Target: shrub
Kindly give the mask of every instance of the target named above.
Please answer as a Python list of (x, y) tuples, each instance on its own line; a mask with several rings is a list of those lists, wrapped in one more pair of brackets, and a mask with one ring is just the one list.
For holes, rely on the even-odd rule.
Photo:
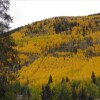
[(41, 98), (40, 93), (40, 88), (39, 88), (35, 86), (36, 87), (31, 87), (30, 91), (31, 89), (31, 94), (32, 100), (41, 100), (38, 98)]
[(68, 88), (66, 84), (59, 84), (61, 85), (57, 85), (57, 87), (55, 87), (53, 98), (53, 100), (72, 100), (71, 93), (70, 89)]
[(87, 92), (88, 100), (94, 100), (96, 98), (97, 94), (97, 89), (95, 84), (89, 82), (86, 84)]

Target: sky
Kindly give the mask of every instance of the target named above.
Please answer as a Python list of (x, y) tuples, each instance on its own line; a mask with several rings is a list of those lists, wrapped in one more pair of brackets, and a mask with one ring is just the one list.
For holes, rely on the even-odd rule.
[(14, 28), (15, 28), (26, 25), (26, 24), (41, 20), (48, 18), (59, 16), (83, 16), (96, 13), (100, 13), (100, 0), (10, 0), (10, 12), (9, 12), (13, 18), (13, 23), (11, 23), (12, 30)]

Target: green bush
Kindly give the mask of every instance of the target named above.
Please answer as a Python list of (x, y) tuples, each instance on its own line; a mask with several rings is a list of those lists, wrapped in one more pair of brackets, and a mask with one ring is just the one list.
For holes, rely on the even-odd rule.
[(88, 100), (94, 100), (96, 98), (97, 94), (97, 89), (95, 84), (89, 82), (86, 84), (87, 92)]
[(31, 90), (31, 96), (32, 100), (40, 100), (41, 96), (40, 93), (42, 92), (40, 91), (41, 89), (37, 87), (31, 87), (30, 92)]
[(72, 100), (71, 93), (71, 92), (70, 88), (68, 88), (67, 84), (60, 84), (58, 85), (57, 85), (53, 91), (53, 96), (52, 100)]

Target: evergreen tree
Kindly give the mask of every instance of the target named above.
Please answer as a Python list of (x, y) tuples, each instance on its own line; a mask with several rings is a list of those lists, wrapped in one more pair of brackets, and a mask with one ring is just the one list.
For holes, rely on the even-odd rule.
[(17, 53), (13, 48), (14, 44), (15, 45), (14, 41), (10, 36), (9, 34), (4, 34), (2, 33), (6, 33), (10, 27), (9, 26), (9, 25), (12, 20), (11, 16), (8, 14), (10, 2), (9, 0), (0, 0), (0, 100), (3, 100), (1, 99), (6, 97), (6, 95), (5, 95), (8, 90), (9, 85), (9, 81), (10, 81), (15, 78), (15, 74), (13, 76), (12, 72), (14, 72), (15, 73), (17, 64)]
[(73, 86), (72, 89), (72, 96), (73, 100), (76, 100), (77, 98), (76, 88)]
[(80, 100), (87, 100), (87, 92), (85, 87), (83, 85), (80, 90), (78, 95), (79, 99)]
[(64, 84), (65, 80), (66, 79), (62, 78), (61, 83), (62, 84)]
[(42, 86), (42, 96), (41, 94), (42, 100), (52, 100), (52, 91), (50, 87), (50, 85), (46, 84), (48, 85)]
[(76, 100), (78, 98), (77, 89), (79, 87), (80, 83), (77, 81), (72, 81), (72, 87), (71, 85), (72, 89), (72, 96), (73, 100)]
[(48, 84), (52, 83), (53, 81), (51, 74), (49, 77)]
[(92, 72), (91, 78), (94, 84), (96, 84), (96, 79), (95, 74), (96, 73)]
[(8, 12), (9, 10), (10, 1), (8, 0), (0, 0), (0, 34), (2, 34), (6, 32), (7, 32), (10, 27), (9, 26), (10, 22), (12, 22), (12, 19)]
[(69, 78), (67, 76), (66, 78), (66, 82), (70, 82)]

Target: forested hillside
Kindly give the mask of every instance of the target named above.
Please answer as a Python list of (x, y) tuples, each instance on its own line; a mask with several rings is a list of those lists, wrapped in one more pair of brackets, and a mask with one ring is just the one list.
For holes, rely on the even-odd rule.
[(42, 84), (47, 82), (49, 76), (50, 74), (54, 78), (54, 82), (58, 82), (61, 81), (62, 77), (66, 77), (66, 76), (70, 78), (70, 80), (75, 79), (81, 79), (81, 80), (90, 78), (91, 73), (94, 72), (98, 76), (100, 76), (100, 66), (99, 68), (100, 60), (100, 14), (96, 14), (87, 16), (71, 17), (56, 17), (32, 23), (12, 31), (11, 35), (15, 41), (16, 43), (16, 47), (13, 47), (18, 51), (18, 55), (20, 59), (19, 69), (20, 67), (20, 69), (18, 73), (18, 80), (22, 83), (20, 84), (25, 84), (28, 80), (30, 85), (34, 84), (35, 85), (42, 85)]
[[(15, 83), (15, 87), (13, 86), (15, 90), (14, 90), (16, 94), (22, 92), (25, 96), (26, 90), (29, 97), (31, 95), (31, 99), (34, 100), (66, 100), (66, 99), (70, 100), (74, 99), (74, 100), (78, 98), (80, 100), (92, 100), (95, 98), (99, 98), (100, 96), (100, 41), (100, 14), (94, 14), (89, 16), (67, 17), (64, 16), (60, 17), (55, 17), (48, 19), (47, 19), (40, 21), (34, 22), (30, 24), (20, 27), (9, 32), (4, 35), (1, 35), (0, 40), (0, 45), (4, 45), (0, 48), (1, 52), (0, 53), (1, 57), (0, 59), (1, 59), (4, 65), (3, 66), (9, 65), (12, 70), (10, 79), (8, 81), (11, 83)], [(6, 55), (3, 57), (4, 53)], [(27, 90), (30, 88), (30, 91)], [(18, 83), (16, 82), (20, 82), (20, 84)], [(31, 90), (31, 94), (30, 93)]]

